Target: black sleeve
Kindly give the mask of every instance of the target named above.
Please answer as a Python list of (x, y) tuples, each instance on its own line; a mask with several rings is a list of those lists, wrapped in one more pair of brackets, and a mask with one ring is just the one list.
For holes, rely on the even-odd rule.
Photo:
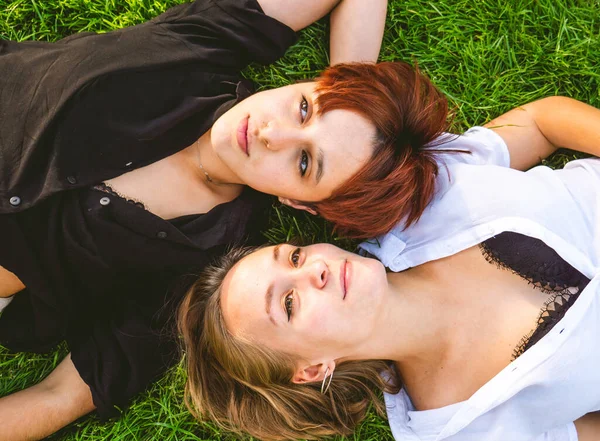
[[(108, 315), (86, 327), (80, 325), (78, 333), (69, 333), (67, 340), (73, 362), (82, 379), (90, 388), (99, 417), (103, 420), (113, 417), (126, 408), (131, 400), (164, 374), (168, 368), (177, 362), (180, 354), (177, 342), (175, 323), (176, 300), (149, 296), (149, 302), (143, 302), (141, 298), (128, 300), (110, 308), (105, 308), (102, 313)], [(145, 287), (141, 291), (145, 295), (151, 293), (149, 285), (144, 283)]]
[(275, 19), (264, 14), (256, 0), (198, 0), (195, 2), (175, 7), (158, 17), (157, 22), (169, 30), (172, 34), (186, 43), (191, 50), (203, 52), (209, 48), (215, 55), (213, 59), (224, 66), (241, 69), (251, 62), (269, 64), (281, 57), (296, 40), (296, 34), (291, 28)]

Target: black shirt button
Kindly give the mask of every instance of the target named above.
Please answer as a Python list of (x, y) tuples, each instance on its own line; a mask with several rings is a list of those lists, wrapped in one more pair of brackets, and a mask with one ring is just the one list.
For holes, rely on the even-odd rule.
[(133, 163), (134, 162), (129, 161), (131, 162), (126, 163), (125, 166), (127, 168), (131, 167)]
[(17, 196), (14, 196), (9, 199), (9, 203), (13, 206), (19, 206), (21, 203), (21, 198)]
[(100, 202), (101, 205), (106, 206), (110, 204), (110, 199), (107, 197), (102, 197), (99, 202)]
[(161, 231), (156, 234), (156, 236), (157, 238), (162, 239), (166, 239), (167, 237), (167, 233), (163, 231)]
[(69, 176), (66, 178), (68, 183), (72, 185), (73, 185), (77, 183), (77, 178), (76, 180), (75, 176)]

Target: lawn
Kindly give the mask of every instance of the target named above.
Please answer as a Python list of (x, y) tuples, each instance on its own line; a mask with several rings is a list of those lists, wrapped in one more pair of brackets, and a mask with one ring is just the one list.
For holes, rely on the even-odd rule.
[[(413, 0), (390, 0), (385, 36), (380, 59), (417, 61), (420, 66), (449, 97), (454, 114), (453, 127), (458, 133), (470, 126), (480, 124), (516, 106), (542, 97), (558, 94), (573, 97), (600, 107), (600, 26), (599, 17), (600, 1), (556, 0), (447, 0), (424, 2)], [(54, 41), (78, 31), (106, 31), (136, 24), (151, 18), (180, 1), (148, 0), (0, 0), (0, 39)], [(93, 416), (82, 419), (49, 438), (53, 440), (224, 440), (232, 438), (209, 424), (199, 424), (193, 421), (182, 404), (183, 370), (178, 366), (134, 402), (121, 418), (102, 424)], [(321, 22), (302, 32), (300, 40), (283, 59), (268, 67), (251, 66), (244, 73), (261, 87), (273, 87), (312, 77), (327, 64), (327, 22)], [(28, 354), (12, 355), (0, 348), (0, 396), (34, 384), (50, 372), (67, 351), (62, 346), (53, 353), (42, 356)], [(279, 208), (273, 210), (272, 221), (264, 236), (277, 242), (298, 234), (308, 240), (333, 241), (349, 248), (353, 243), (331, 236), (331, 229), (321, 221), (302, 215), (294, 216), (290, 210)], [(385, 420), (371, 414), (351, 438), (363, 440), (392, 438)], [(564, 151), (555, 155), (548, 163), (558, 167), (574, 157), (573, 153)]]

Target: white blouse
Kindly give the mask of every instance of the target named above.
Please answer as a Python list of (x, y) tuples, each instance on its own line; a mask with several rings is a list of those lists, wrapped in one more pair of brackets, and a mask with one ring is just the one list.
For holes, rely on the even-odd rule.
[[(394, 272), (460, 252), (504, 231), (513, 231), (541, 239), (570, 264), (592, 280), (563, 318), (549, 333), (504, 369), (466, 401), (439, 409), (416, 412), (404, 390), (395, 395), (385, 394), (389, 421), (395, 439), (405, 441), (429, 441), (440, 440), (463, 441), (577, 441), (577, 435), (572, 422), (586, 413), (600, 409), (600, 159), (587, 159), (570, 162), (563, 170), (553, 171), (541, 165), (524, 173), (506, 168), (508, 160), (495, 162), (500, 165), (472, 165), (457, 157), (442, 168), (438, 178), (440, 191), (418, 222), (403, 231), (401, 224), (391, 232), (361, 247), (378, 257)], [(477, 128), (466, 133), (471, 142), (480, 140), (483, 145), (498, 145), (499, 136), (487, 129)], [(460, 143), (464, 137), (459, 137), (452, 143)]]

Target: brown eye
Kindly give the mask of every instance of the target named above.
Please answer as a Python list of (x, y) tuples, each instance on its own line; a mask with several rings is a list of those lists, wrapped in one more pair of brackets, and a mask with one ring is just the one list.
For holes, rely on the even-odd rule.
[(285, 309), (287, 314), (288, 322), (292, 319), (291, 318), (293, 310), (293, 292), (290, 292), (290, 293), (286, 295), (284, 302)]
[(290, 260), (292, 264), (294, 267), (298, 267), (300, 256), (300, 248), (298, 247), (292, 252), (290, 256)]

